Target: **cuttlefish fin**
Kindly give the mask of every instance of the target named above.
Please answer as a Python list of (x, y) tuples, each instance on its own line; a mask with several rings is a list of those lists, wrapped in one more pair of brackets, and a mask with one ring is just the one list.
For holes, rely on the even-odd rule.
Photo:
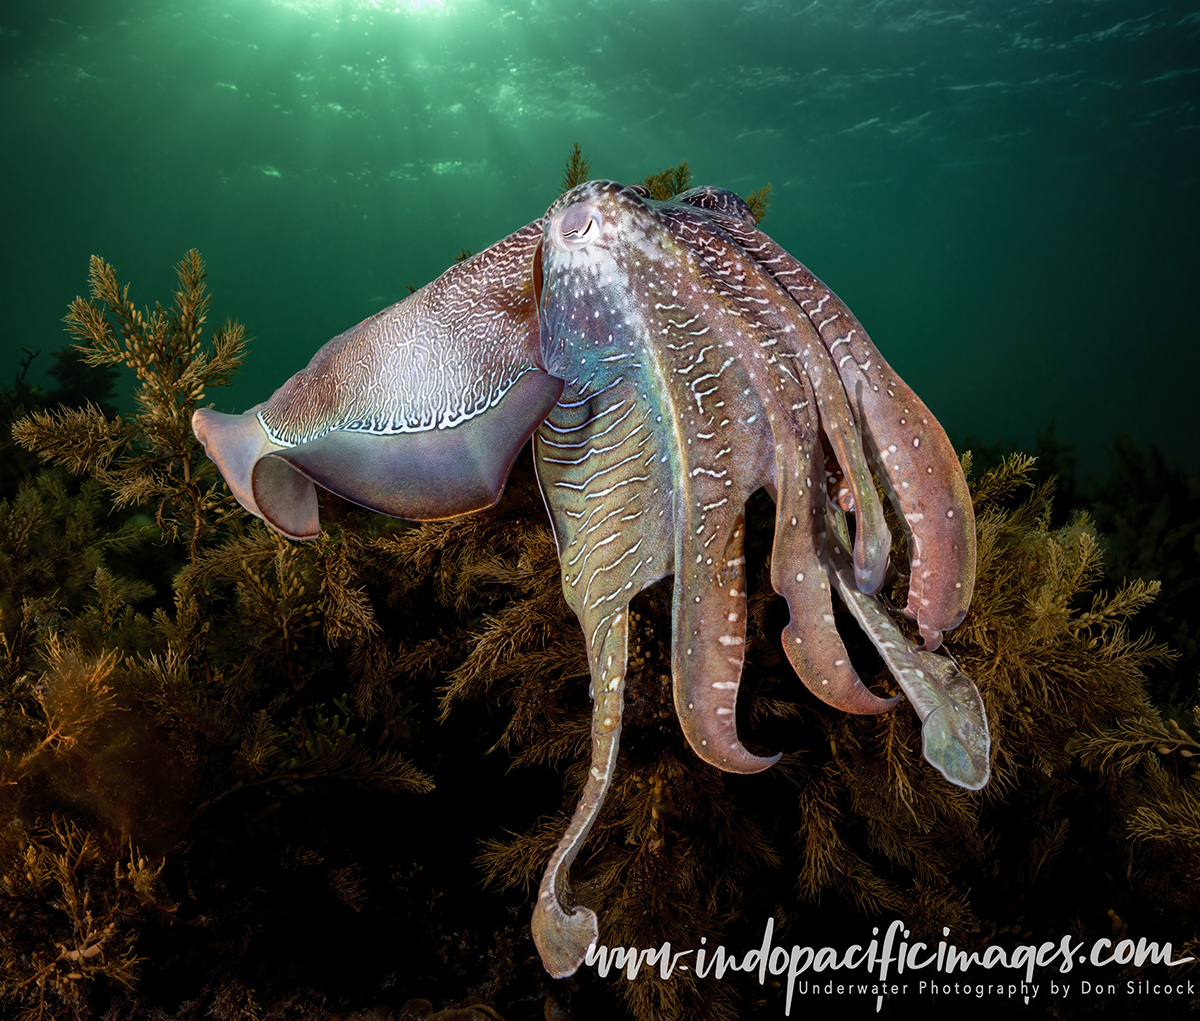
[(531, 925), (534, 941), (546, 970), (555, 978), (565, 978), (575, 973), (598, 938), (598, 918), (592, 909), (582, 906), (567, 908), (560, 897), (570, 868), (600, 813), (617, 763), (622, 718), (625, 676), (628, 648), (628, 609), (623, 606), (606, 624), (602, 636), (588, 645), (593, 684), (593, 708), (591, 734), (591, 762), (587, 777), (569, 825), (550, 860), (541, 881)]
[[(294, 539), (313, 539), (319, 532), (317, 497), (312, 483), (283, 464), (268, 460), (269, 455), (282, 448), (269, 439), (253, 409), (241, 415), (231, 415), (208, 409), (198, 409), (193, 413), (192, 428), (208, 456), (217, 466), (239, 503), (251, 513), (265, 520), (284, 535)], [(256, 467), (266, 463), (266, 470), (256, 471)], [(260, 499), (265, 502), (267, 510), (260, 503)]]

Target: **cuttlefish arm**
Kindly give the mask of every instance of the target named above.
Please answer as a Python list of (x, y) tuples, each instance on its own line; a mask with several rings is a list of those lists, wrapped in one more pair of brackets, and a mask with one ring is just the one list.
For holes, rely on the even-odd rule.
[(488, 507), (499, 498), (516, 454), (557, 401), (564, 384), (541, 367), (535, 280), (541, 236), (540, 220), (452, 268), (432, 283), (323, 345), (306, 368), (286, 381), (269, 400), (240, 416), (199, 409), (193, 415), (193, 429), (243, 507), (291, 538), (311, 538), (320, 531), (314, 483), (364, 507), (394, 516), (420, 520), (444, 519)]
[(839, 509), (828, 507), (826, 519), (829, 542), (826, 556), (828, 573), (843, 600), (885, 662), (922, 721), (923, 757), (949, 781), (968, 790), (980, 790), (990, 778), (990, 741), (988, 723), (981, 696), (973, 680), (950, 658), (916, 646), (905, 637), (877, 598), (859, 592), (842, 551), (849, 548), (846, 524)]
[[(592, 763), (570, 824), (543, 877), (532, 927), (546, 969), (558, 977), (574, 973), (597, 934), (596, 916), (589, 908), (564, 906), (566, 875), (600, 810), (615, 767), (625, 675), (630, 600), (650, 584), (674, 573), (672, 668), (679, 721), (690, 744), (704, 760), (728, 771), (753, 772), (769, 767), (779, 758), (753, 755), (738, 739), (735, 720), (746, 623), (742, 504), (770, 470), (771, 449), (761, 428), (722, 427), (691, 386), (700, 377), (695, 340), (670, 294), (671, 282), (654, 258), (637, 258), (622, 242), (625, 223), (618, 210), (566, 198), (553, 205), (546, 219), (541, 292), (543, 364), (566, 381), (564, 394), (534, 435), (535, 465), (558, 547), (564, 597), (579, 619), (587, 645), (593, 698)], [(575, 198), (607, 191), (599, 184), (574, 191)], [(728, 378), (750, 385), (731, 365)]]
[[(722, 378), (710, 397), (730, 437), (759, 436), (774, 447), (773, 466), (761, 479), (776, 498), (777, 516), (772, 562), (772, 586), (787, 599), (792, 616), (782, 639), (787, 656), (804, 683), (821, 699), (845, 712), (878, 713), (890, 710), (897, 700), (880, 698), (864, 686), (856, 673), (834, 623), (830, 592), (822, 563), (824, 460), (820, 435), (822, 423), (858, 483), (856, 508), (860, 530), (855, 552), (855, 572), (864, 588), (875, 591), (882, 582), (890, 539), (840, 383), (832, 372), (819, 376), (825, 395), (819, 398), (808, 373), (780, 355), (785, 337), (812, 326), (786, 293), (701, 213), (675, 204), (651, 203), (643, 218), (658, 217), (662, 224), (652, 237), (682, 269), (675, 272), (696, 290), (685, 298), (683, 288), (673, 283), (664, 290), (673, 300), (659, 304), (682, 309), (657, 330), (667, 337), (669, 323), (680, 320), (711, 343), (713, 369), (693, 373), (698, 379)], [(824, 353), (814, 332), (810, 340)], [(827, 409), (831, 421), (821, 421)], [(746, 464), (745, 456), (731, 464)]]
[(535, 437), (535, 462), (559, 546), (565, 595), (587, 635), (652, 581), (674, 573), (672, 671), (676, 706), (683, 732), (698, 755), (724, 771), (755, 772), (776, 760), (750, 753), (737, 738), (735, 718), (744, 649), (745, 605), (742, 508), (747, 497), (769, 477), (773, 456), (765, 420), (745, 400), (750, 384), (736, 358), (716, 355), (721, 344), (705, 323), (723, 318), (697, 280), (695, 260), (632, 189), (609, 182), (592, 182), (564, 195), (548, 212), (543, 249), (543, 359), (549, 370), (567, 379), (563, 398)]
[(937, 649), (943, 632), (960, 624), (969, 606), (975, 575), (975, 538), (973, 510), (968, 487), (953, 447), (933, 414), (884, 359), (854, 315), (826, 285), (774, 241), (737, 216), (714, 212), (710, 217), (786, 290), (813, 323), (835, 366), (858, 420), (869, 458), (910, 536), (910, 586), (905, 614), (917, 622), (927, 650)]
[(857, 522), (853, 554), (857, 584), (863, 592), (875, 593), (882, 587), (892, 543), (853, 411), (837, 371), (812, 322), (779, 283), (712, 220), (708, 212), (724, 212), (752, 228), (753, 216), (739, 197), (719, 189), (705, 188), (686, 192), (660, 211), (680, 239), (695, 249), (709, 273), (718, 279), (729, 307), (746, 319), (745, 333), (753, 336), (756, 344), (743, 355), (759, 396), (767, 406), (774, 433), (790, 427), (801, 436), (807, 433), (808, 425), (798, 422), (808, 414), (800, 397), (815, 401), (821, 430), (845, 477)]
[(586, 906), (565, 907), (563, 901), (568, 872), (599, 815), (617, 763), (623, 709), (624, 687), (628, 648), (628, 610), (613, 614), (590, 645), (589, 655), (593, 686), (593, 707), (591, 733), (591, 760), (586, 780), (570, 822), (548, 864), (541, 881), (531, 924), (534, 941), (547, 972), (556, 979), (574, 974), (598, 936), (598, 915)]
[(613, 182), (592, 182), (564, 195), (548, 212), (543, 257), (546, 290), (542, 300), (544, 360), (560, 376), (571, 366), (635, 388), (648, 405), (642, 421), (655, 436), (659, 455), (621, 456), (622, 470), (639, 474), (666, 470), (655, 488), (663, 495), (644, 509), (649, 521), (674, 520), (675, 595), (672, 665), (677, 707), (685, 733), (697, 754), (723, 769), (745, 771), (766, 767), (768, 760), (747, 755), (721, 732), (732, 737), (744, 635), (744, 587), (720, 581), (740, 560), (739, 518), (747, 496), (778, 478), (780, 500), (776, 581), (793, 609), (787, 648), (804, 681), (827, 702), (855, 712), (881, 712), (895, 703), (872, 694), (858, 678), (833, 623), (829, 588), (818, 556), (821, 521), (811, 506), (811, 486), (824, 484), (816, 405), (809, 380), (772, 355), (780, 324), (765, 315), (763, 301), (795, 309), (794, 302), (711, 226), (700, 210), (649, 200)]

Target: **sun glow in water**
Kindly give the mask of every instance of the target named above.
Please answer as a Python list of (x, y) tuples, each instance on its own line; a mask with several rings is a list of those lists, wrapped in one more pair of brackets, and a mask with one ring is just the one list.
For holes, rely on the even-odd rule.
[(359, 15), (374, 12), (385, 14), (431, 15), (443, 15), (451, 13), (455, 7), (450, 0), (272, 0), (277, 6), (312, 14), (331, 12), (339, 17), (346, 16), (353, 18)]

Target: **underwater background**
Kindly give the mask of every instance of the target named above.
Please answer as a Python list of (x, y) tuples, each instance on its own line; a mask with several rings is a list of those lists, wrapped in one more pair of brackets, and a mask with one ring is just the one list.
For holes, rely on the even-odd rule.
[[(634, 182), (656, 173), (748, 194), (771, 184), (763, 228), (838, 293), (969, 460), (981, 563), (971, 613), (945, 646), (980, 687), (992, 730), (992, 782), (977, 796), (949, 786), (923, 762), (915, 714), (849, 717), (811, 699), (785, 661), (778, 638), (787, 617), (768, 574), (773, 508), (761, 492), (748, 507), (749, 634), (738, 730), (784, 759), (758, 778), (717, 774), (686, 748), (670, 697), (670, 582), (637, 597), (622, 757), (606, 808), (572, 874), (575, 897), (598, 908), (613, 945), (755, 948), (770, 917), (780, 945), (850, 947), (900, 917), (920, 939), (985, 951), (1070, 939), (1172, 941), (1176, 957), (1200, 956), (1200, 465), (1195, 449), (1196, 297), (1200, 266), (1200, 8), (1197, 4), (717, 2), (90, 2), (0, 8), (0, 286), (6, 314), (0, 343), (0, 1018), (439, 1021), (784, 1017), (784, 990), (752, 975), (548, 979), (528, 937), (533, 889), (582, 783), (590, 732), (586, 664), (529, 459), (519, 459), (500, 506), (453, 522), (411, 526), (322, 497), (322, 537), (289, 544), (238, 510), (189, 429), (196, 401), (237, 412), (263, 399), (326, 340), (545, 212), (579, 144), (594, 176)], [(1165, 978), (1165, 967), (1128, 964), (1075, 972), (1071, 998), (1013, 993), (875, 996), (813, 993), (791, 1014), (1191, 1018), (1200, 998), (1126, 986)], [(846, 640), (868, 683), (892, 683), (863, 640)], [(92, 364), (53, 352), (84, 343)], [(1170, 972), (1200, 986), (1197, 962)]]
[(627, 181), (688, 159), (695, 181), (745, 193), (772, 183), (768, 232), (835, 290), (953, 436), (1031, 441), (1055, 413), (1059, 435), (1094, 469), (1103, 443), (1118, 427), (1195, 463), (1192, 387), (1200, 369), (1193, 308), (1200, 274), (1200, 7), (1193, 3), (960, 0), (685, 2), (425, 0), (286, 0), (12, 3), (0, 12), (0, 199), (7, 242), (0, 253), (0, 298), (6, 310), (0, 365), (16, 366), (24, 348), (44, 351), (29, 371), (36, 380), (64, 339), (59, 321), (95, 253), (109, 259), (148, 296), (171, 282), (167, 268), (191, 246), (203, 252), (225, 309), (256, 337), (247, 369), (217, 404), (238, 411), (264, 398), (324, 341), (438, 275), (463, 246), (475, 252), (542, 214), (556, 194), (557, 171), (574, 141), (592, 158), (592, 175)]

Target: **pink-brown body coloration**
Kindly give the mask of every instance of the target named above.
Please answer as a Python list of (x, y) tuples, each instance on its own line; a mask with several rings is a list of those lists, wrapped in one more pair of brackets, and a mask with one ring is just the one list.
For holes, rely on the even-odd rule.
[[(778, 504), (770, 580), (792, 611), (783, 646), (802, 681), (825, 702), (850, 712), (877, 713), (896, 705), (861, 684), (835, 626), (830, 592), (836, 584), (920, 713), (939, 728), (926, 756), (953, 781), (974, 790), (987, 780), (987, 725), (970, 681), (929, 650), (966, 614), (975, 575), (972, 507), (957, 458), (937, 421), (885, 362), (853, 316), (823, 284), (757, 228), (748, 207), (728, 191), (697, 188), (663, 204), (613, 182), (589, 182), (558, 198), (544, 217), (449, 271), (424, 289), (331, 341), (268, 401), (240, 417), (198, 410), (193, 427), (243, 505), (289, 537), (312, 537), (319, 529), (314, 483), (376, 511), (424, 521), (467, 513), (495, 503), (520, 446), (532, 435), (536, 468), (558, 545), (565, 597), (583, 625), (593, 685), (592, 767), (572, 820), (546, 870), (533, 920), (534, 937), (547, 969), (557, 977), (574, 973), (599, 930), (593, 910), (561, 904), (564, 879), (603, 803), (617, 762), (632, 597), (659, 579), (674, 575), (672, 667), (676, 710), (686, 739), (701, 758), (722, 770), (752, 774), (779, 758), (754, 754), (737, 737), (736, 706), (746, 632), (745, 501), (766, 487)], [(892, 546), (871, 473), (880, 479), (908, 528), (912, 555), (908, 612), (919, 624), (925, 651), (905, 639), (876, 599)], [(826, 512), (825, 446), (839, 463), (856, 526), (852, 544)]]

